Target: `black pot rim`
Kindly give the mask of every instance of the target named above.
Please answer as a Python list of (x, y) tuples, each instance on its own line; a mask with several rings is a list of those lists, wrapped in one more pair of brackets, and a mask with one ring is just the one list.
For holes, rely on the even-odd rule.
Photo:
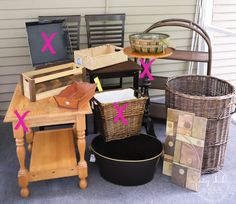
[[(116, 159), (109, 157), (103, 155), (99, 153), (93, 149), (92, 145), (90, 145), (90, 150), (99, 156), (105, 159), (112, 161), (127, 163), (135, 163), (144, 162), (148, 161), (153, 160), (161, 156), (162, 154), (163, 156), (164, 151), (162, 142), (156, 138), (154, 138), (154, 137), (147, 134), (144, 135), (151, 137), (155, 139), (159, 142), (160, 142), (162, 149), (162, 151), (160, 152), (161, 153), (153, 157), (147, 159), (139, 160), (124, 160)], [(93, 139), (94, 140), (96, 137)]]

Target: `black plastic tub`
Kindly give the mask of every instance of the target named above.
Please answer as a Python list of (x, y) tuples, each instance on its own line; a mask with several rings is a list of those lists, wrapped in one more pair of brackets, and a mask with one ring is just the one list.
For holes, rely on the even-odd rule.
[(101, 176), (106, 180), (118, 185), (131, 186), (141, 185), (146, 183), (152, 180), (156, 169), (156, 166), (161, 156), (163, 151), (163, 147), (161, 142), (157, 139), (153, 137), (148, 135), (142, 134), (135, 136), (121, 140), (118, 140), (109, 142), (105, 142), (102, 136), (95, 137), (91, 145), (91, 150), (95, 155)]

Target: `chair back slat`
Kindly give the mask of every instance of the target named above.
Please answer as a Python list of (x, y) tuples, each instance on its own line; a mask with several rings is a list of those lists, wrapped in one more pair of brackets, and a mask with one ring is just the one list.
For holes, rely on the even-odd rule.
[(38, 17), (39, 21), (46, 21), (59, 20), (63, 20), (65, 21), (65, 25), (64, 27), (67, 31), (69, 35), (70, 40), (72, 47), (72, 53), (71, 53), (73, 56), (73, 51), (78, 50), (79, 50), (80, 46), (80, 28), (81, 16), (79, 15), (64, 15), (60, 16), (40, 16)]
[(125, 14), (99, 14), (97, 15), (85, 15), (85, 20), (86, 24), (87, 34), (88, 47), (92, 47), (104, 44), (113, 44), (117, 46), (123, 47), (124, 45), (124, 34), (125, 18)]

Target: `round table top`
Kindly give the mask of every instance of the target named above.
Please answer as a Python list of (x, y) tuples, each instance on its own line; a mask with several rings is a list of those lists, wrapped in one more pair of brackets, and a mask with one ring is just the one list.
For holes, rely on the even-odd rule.
[(124, 53), (130, 57), (139, 58), (149, 59), (152, 58), (152, 59), (157, 58), (163, 58), (168, 57), (172, 55), (173, 51), (171, 48), (167, 48), (165, 51), (165, 53), (154, 54), (148, 53), (141, 53), (133, 51), (131, 47), (127, 47), (123, 49)]

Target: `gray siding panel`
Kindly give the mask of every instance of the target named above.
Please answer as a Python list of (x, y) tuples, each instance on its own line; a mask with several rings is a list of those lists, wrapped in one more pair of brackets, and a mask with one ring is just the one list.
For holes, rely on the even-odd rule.
[[(235, 70), (236, 64), (236, 37), (229, 36), (221, 33), (213, 33), (213, 38), (212, 42), (213, 46), (213, 67), (212, 71), (213, 75), (218, 77), (229, 81), (236, 86), (236, 68)], [(232, 31), (236, 32), (236, 0), (226, 0), (228, 1), (220, 0), (214, 0), (212, 24), (216, 26), (228, 29)]]

